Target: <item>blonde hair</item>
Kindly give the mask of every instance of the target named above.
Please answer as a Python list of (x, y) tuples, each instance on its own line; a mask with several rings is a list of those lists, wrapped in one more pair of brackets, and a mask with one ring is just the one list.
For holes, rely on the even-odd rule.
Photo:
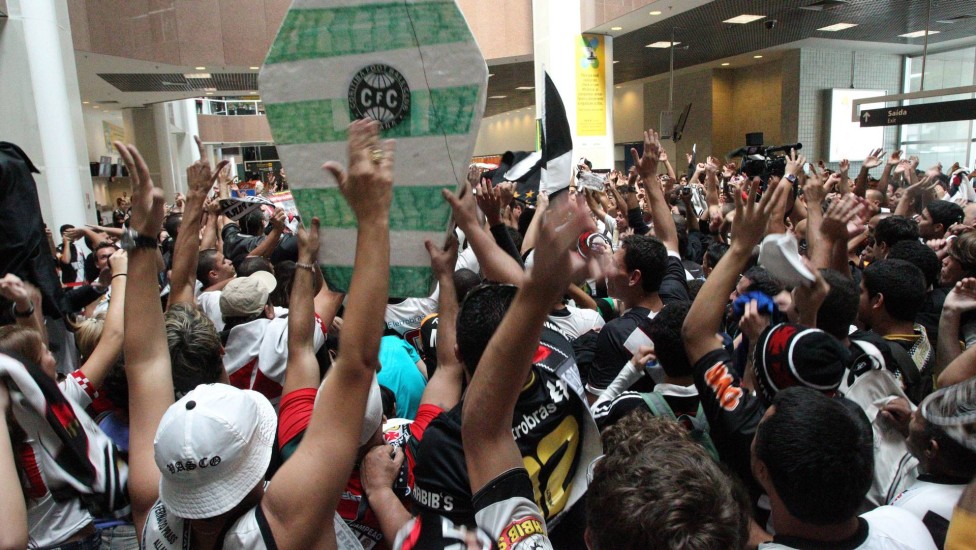
[(105, 323), (103, 313), (94, 317), (86, 319), (78, 323), (74, 326), (76, 343), (82, 362), (91, 356), (99, 341), (104, 328)]
[(0, 353), (13, 354), (19, 355), (26, 359), (39, 364), (44, 356), (44, 350), (45, 346), (41, 334), (34, 329), (18, 325), (7, 325), (5, 326), (0, 326)]

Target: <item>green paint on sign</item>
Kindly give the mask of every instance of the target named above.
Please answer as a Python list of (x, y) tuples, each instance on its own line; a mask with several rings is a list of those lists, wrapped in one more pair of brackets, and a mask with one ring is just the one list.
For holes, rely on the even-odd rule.
[[(399, 125), (381, 132), (384, 138), (428, 137), (446, 135), (466, 135), (471, 130), (480, 86), (474, 85), (413, 92), (410, 113)], [(348, 119), (348, 102), (346, 98), (302, 101), (286, 103), (266, 103), (266, 111), (277, 145), (338, 142), (347, 140), (347, 130), (345, 126), (337, 127), (336, 120)]]
[[(456, 186), (394, 186), (390, 217), (390, 230), (395, 231), (442, 231), (446, 230), (451, 210), (441, 196), (441, 189), (452, 189)], [(291, 189), (302, 218), (308, 220), (317, 215), (322, 222), (323, 227), (349, 229), (357, 227), (356, 218), (338, 188), (324, 188)]]
[(266, 59), (266, 64), (361, 54), (472, 40), (463, 16), (453, 2), (427, 2), (414, 4), (400, 3), (377, 4), (323, 9), (294, 9), (289, 11)]
[[(390, 266), (390, 277), (389, 296), (396, 297), (417, 297), (429, 295), (433, 278), (432, 269), (427, 267)], [(323, 266), (323, 274), (333, 288), (348, 291), (352, 276), (353, 266)]]

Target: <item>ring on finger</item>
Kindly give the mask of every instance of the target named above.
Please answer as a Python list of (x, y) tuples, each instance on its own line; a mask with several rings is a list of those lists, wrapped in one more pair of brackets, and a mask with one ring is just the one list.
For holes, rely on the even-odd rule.
[(378, 147), (374, 146), (375, 147), (370, 148), (369, 155), (370, 160), (375, 163), (378, 164), (383, 160), (384, 156), (383, 150)]

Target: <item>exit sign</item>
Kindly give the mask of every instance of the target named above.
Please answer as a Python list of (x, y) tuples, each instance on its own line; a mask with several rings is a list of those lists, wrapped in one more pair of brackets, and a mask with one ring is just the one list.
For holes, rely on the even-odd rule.
[(976, 99), (961, 100), (886, 108), (873, 109), (862, 111), (860, 115), (860, 127), (870, 127), (958, 121), (969, 120), (976, 120)]

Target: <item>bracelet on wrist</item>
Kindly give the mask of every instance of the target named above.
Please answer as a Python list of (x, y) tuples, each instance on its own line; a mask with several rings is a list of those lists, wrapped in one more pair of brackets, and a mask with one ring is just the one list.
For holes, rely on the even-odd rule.
[(11, 311), (14, 317), (19, 318), (27, 318), (33, 315), (35, 310), (33, 302), (29, 302), (29, 309), (25, 312), (18, 311), (16, 302), (11, 304)]
[(123, 277), (127, 276), (127, 273), (120, 273), (112, 276), (112, 280), (113, 280), (118, 277)]
[(313, 273), (315, 272), (315, 264), (311, 263), (296, 262), (295, 266), (298, 268), (307, 270)]

